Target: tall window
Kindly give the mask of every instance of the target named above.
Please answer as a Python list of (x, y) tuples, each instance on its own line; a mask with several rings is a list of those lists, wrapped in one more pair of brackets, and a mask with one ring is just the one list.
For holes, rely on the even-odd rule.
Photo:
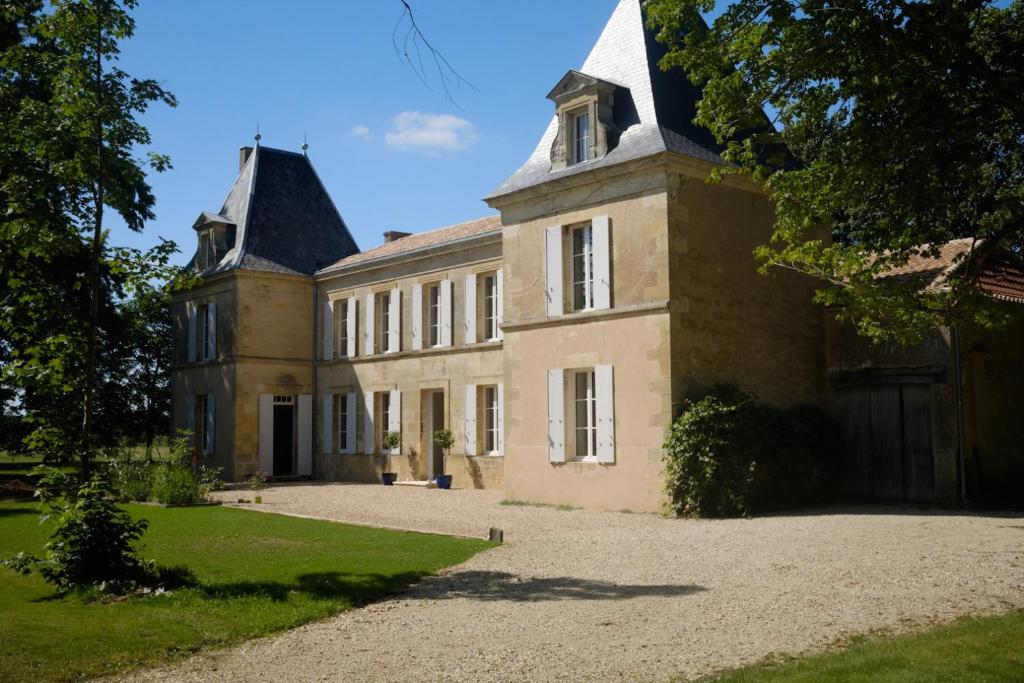
[(574, 422), (575, 454), (577, 458), (586, 458), (596, 456), (596, 405), (594, 385), (595, 381), (595, 370), (585, 370), (572, 373), (574, 390)]
[(379, 324), (376, 335), (376, 344), (378, 352), (386, 353), (392, 351), (390, 347), (390, 335), (389, 335), (391, 311), (389, 292), (382, 292), (377, 295), (376, 306), (377, 316)]
[(213, 230), (207, 230), (199, 234), (199, 250), (197, 256), (197, 265), (200, 270), (204, 270), (216, 264), (216, 247)]
[(348, 427), (348, 406), (347, 395), (343, 394), (335, 394), (333, 397), (334, 411), (334, 430), (335, 434), (336, 452), (347, 452), (349, 449), (349, 438), (354, 435), (349, 436)]
[(196, 340), (197, 358), (202, 361), (214, 360), (216, 353), (216, 344), (214, 328), (215, 323), (213, 319), (215, 308), (208, 304), (200, 304), (196, 310)]
[(585, 225), (572, 230), (571, 236), (572, 246), (572, 288), (573, 310), (577, 311), (590, 309), (594, 307), (593, 286), (593, 268), (594, 264), (593, 251), (592, 225)]
[(485, 453), (497, 453), (499, 450), (498, 425), (498, 414), (499, 408), (497, 386), (487, 386), (483, 388), (483, 402), (484, 443)]
[(213, 453), (213, 439), (215, 427), (214, 403), (209, 394), (195, 395), (194, 410), (194, 430), (195, 448), (200, 454), (209, 455)]
[(441, 346), (441, 289), (439, 284), (427, 286), (428, 338), (429, 347)]
[(379, 392), (376, 394), (377, 400), (377, 419), (376, 450), (382, 449), (386, 437), (389, 432), (391, 407), (390, 402), (390, 392)]
[(335, 327), (334, 346), (335, 357), (344, 358), (348, 355), (348, 323), (349, 300), (343, 299), (335, 303), (334, 322)]
[(485, 341), (492, 341), (498, 339), (497, 298), (498, 294), (497, 289), (497, 278), (495, 274), (489, 274), (482, 277), (483, 293), (483, 333)]
[(575, 164), (584, 162), (590, 160), (590, 135), (589, 114), (585, 113), (579, 113), (572, 116), (573, 134), (573, 146), (572, 163)]

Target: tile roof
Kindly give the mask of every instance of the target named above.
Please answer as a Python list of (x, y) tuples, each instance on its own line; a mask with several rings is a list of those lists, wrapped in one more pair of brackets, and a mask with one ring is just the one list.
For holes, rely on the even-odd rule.
[(602, 158), (556, 171), (551, 170), (550, 152), (557, 133), (557, 117), (553, 117), (534, 152), (524, 164), (488, 197), (494, 198), (549, 181), (594, 169), (669, 151), (716, 164), (722, 163), (719, 153), (721, 149), (710, 132), (692, 123), (701, 93), (681, 69), (662, 70), (658, 64), (666, 49), (646, 25), (641, 0), (620, 0), (592, 51), (579, 71), (583, 74), (625, 86), (617, 91), (613, 115), (617, 127), (623, 130), (617, 145)]
[(221, 210), (216, 215), (205, 211), (201, 218), (220, 218), (237, 226), (234, 245), (216, 266), (204, 272), (208, 275), (233, 269), (240, 269), (310, 275), (326, 265), (360, 251), (338, 211), (307, 157), (303, 154), (259, 146), (252, 152), (239, 174)]
[[(971, 238), (961, 238), (939, 245), (934, 256), (930, 247), (923, 248), (903, 265), (887, 270), (882, 277), (919, 278), (924, 289), (940, 289), (945, 286), (949, 276), (959, 268), (973, 248), (977, 249), (982, 243)], [(1000, 250), (985, 255), (976, 279), (979, 289), (992, 297), (1011, 302), (1024, 303), (1024, 263), (1006, 252)]]
[(475, 237), (500, 233), (502, 225), (499, 214), (485, 217), (429, 231), (410, 235), (340, 260), (319, 272), (324, 273), (354, 265), (401, 255)]

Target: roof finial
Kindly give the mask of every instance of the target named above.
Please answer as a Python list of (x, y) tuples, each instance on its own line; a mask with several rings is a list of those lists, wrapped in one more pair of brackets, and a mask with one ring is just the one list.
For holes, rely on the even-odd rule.
[(256, 128), (256, 133), (255, 137), (256, 145), (258, 146), (260, 141), (262, 137), (260, 133), (260, 128), (259, 121), (257, 121)]
[(302, 146), (303, 154), (306, 155), (309, 146), (307, 142), (307, 134), (304, 130), (303, 144)]

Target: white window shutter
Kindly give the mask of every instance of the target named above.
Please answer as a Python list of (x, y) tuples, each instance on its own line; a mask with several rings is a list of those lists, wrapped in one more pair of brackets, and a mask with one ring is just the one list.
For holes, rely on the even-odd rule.
[(330, 394), (322, 394), (321, 429), (322, 448), (321, 451), (324, 454), (330, 454), (334, 452), (333, 435), (334, 411), (334, 397)]
[(452, 347), (453, 317), (452, 313), (453, 307), (453, 289), (451, 280), (446, 279), (440, 283), (441, 346), (448, 347)]
[(298, 453), (297, 462), (297, 475), (302, 476), (312, 476), (313, 418), (312, 413), (313, 395), (299, 395), (297, 409), (297, 449)]
[(186, 304), (188, 337), (187, 338), (187, 362), (191, 363), (197, 361), (197, 350), (196, 346), (197, 328), (197, 314), (195, 305), (190, 302)]
[(345, 398), (346, 402), (346, 426), (347, 444), (339, 444), (345, 453), (356, 453), (356, 427), (357, 423), (356, 412), (357, 408), (356, 393), (350, 391)]
[(371, 293), (367, 295), (366, 299), (365, 324), (365, 342), (364, 355), (375, 355), (375, 339), (374, 339), (376, 323), (375, 314), (375, 295)]
[(364, 406), (364, 447), (363, 452), (367, 454), (373, 454), (375, 450), (374, 415), (374, 396), (373, 392), (365, 392), (363, 404)]
[(504, 455), (504, 394), (503, 383), (498, 383), (497, 388), (497, 451)]
[(326, 301), (323, 307), (322, 336), (322, 356), (323, 360), (332, 360), (334, 356), (334, 302)]
[(555, 463), (565, 462), (565, 440), (564, 371), (560, 369), (553, 369), (548, 371), (548, 411), (549, 433), (548, 456), (549, 461)]
[(411, 322), (412, 346), (412, 350), (422, 350), (423, 346), (423, 298), (422, 285), (417, 283), (412, 286), (412, 318)]
[(390, 352), (399, 352), (401, 349), (400, 343), (401, 327), (401, 307), (400, 300), (401, 298), (400, 289), (396, 288), (391, 290), (388, 303), (389, 309), (388, 348)]
[(358, 298), (354, 296), (349, 298), (348, 304), (346, 326), (347, 324), (347, 358), (353, 358), (357, 357), (357, 322)]
[(465, 416), (464, 420), (465, 432), (465, 455), (477, 455), (477, 389), (476, 385), (465, 385)]
[(260, 394), (259, 399), (259, 420), (258, 424), (259, 440), (259, 469), (267, 475), (273, 475), (273, 394)]
[(216, 351), (216, 326), (217, 316), (216, 309), (217, 307), (215, 302), (210, 302), (207, 307), (207, 347), (205, 353), (205, 360), (215, 360), (217, 356)]
[(465, 281), (465, 320), (464, 324), (465, 332), (465, 339), (464, 343), (468, 345), (476, 343), (477, 327), (477, 277), (474, 273), (466, 276)]
[(497, 337), (500, 341), (504, 339), (502, 327), (503, 321), (503, 269), (499, 268), (496, 273), (496, 307), (497, 329)]
[[(389, 415), (389, 419), (388, 432), (394, 432), (401, 433), (401, 421), (402, 417), (401, 412), (401, 390), (391, 390), (390, 394)], [(400, 454), (401, 446), (392, 450), (390, 454), (395, 455)]]
[(595, 367), (595, 409), (597, 421), (596, 429), (597, 444), (595, 449), (598, 463), (614, 464), (615, 460), (614, 419), (614, 392), (613, 367), (609, 365), (600, 365)]
[(593, 300), (595, 309), (611, 309), (611, 279), (610, 222), (608, 216), (598, 216), (592, 220), (593, 272)]
[(216, 422), (215, 418), (216, 414), (215, 394), (211, 393), (206, 395), (204, 419), (204, 439), (203, 450), (205, 455), (212, 455), (215, 451), (215, 432)]
[(546, 229), (545, 267), (546, 289), (546, 311), (548, 316), (558, 316), (564, 313), (563, 291), (563, 243), (561, 226), (553, 226)]

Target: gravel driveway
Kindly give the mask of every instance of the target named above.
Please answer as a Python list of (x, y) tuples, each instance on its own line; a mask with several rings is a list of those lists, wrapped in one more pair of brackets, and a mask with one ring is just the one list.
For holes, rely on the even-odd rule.
[(1024, 608), (1024, 517), (904, 511), (898, 508), (854, 508), (750, 520), (682, 521), (650, 516), (500, 505), (500, 491), (444, 491), (333, 484), (306, 484), (266, 489), (262, 510), (424, 531), (484, 536), (492, 525), (505, 531), (505, 546), (481, 554), (445, 575), (425, 581), (399, 597), (265, 639), (137, 675), (136, 680), (217, 681), (227, 680), (329, 681), (664, 681), (676, 675), (694, 676), (758, 661), (772, 653), (798, 653), (827, 646), (838, 638), (875, 629), (901, 630), (970, 613), (992, 613)]

